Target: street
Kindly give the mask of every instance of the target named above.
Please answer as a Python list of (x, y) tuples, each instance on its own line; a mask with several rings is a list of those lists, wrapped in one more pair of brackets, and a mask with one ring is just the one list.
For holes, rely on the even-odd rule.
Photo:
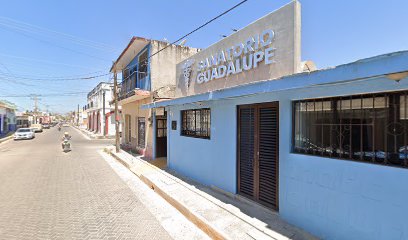
[[(60, 133), (56, 128), (47, 129), (42, 133), (37, 133), (35, 140), (10, 141), (0, 145), (0, 239), (170, 239), (169, 235), (155, 218), (112, 169), (96, 152), (111, 142), (106, 140), (86, 140), (78, 131), (71, 127), (63, 127)], [(72, 152), (62, 153), (60, 141), (64, 131), (68, 131), (72, 138)]]

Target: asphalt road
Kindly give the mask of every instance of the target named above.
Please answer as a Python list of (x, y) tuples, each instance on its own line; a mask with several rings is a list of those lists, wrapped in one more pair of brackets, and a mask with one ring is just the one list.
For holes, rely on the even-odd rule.
[[(11, 141), (0, 144), (0, 239), (171, 239), (168, 234), (154, 217), (103, 159), (95, 152), (102, 147), (111, 143), (105, 140), (87, 140), (76, 130), (70, 127), (66, 127), (60, 132), (55, 128), (48, 129), (41, 133), (36, 134), (36, 138), (32, 140)], [(61, 148), (60, 139), (64, 131), (68, 131), (72, 137), (73, 152), (63, 153)]]

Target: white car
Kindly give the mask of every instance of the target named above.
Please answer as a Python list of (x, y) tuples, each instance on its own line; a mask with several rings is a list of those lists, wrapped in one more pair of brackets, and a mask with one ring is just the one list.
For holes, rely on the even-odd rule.
[(29, 128), (21, 128), (17, 130), (14, 135), (14, 140), (25, 139), (31, 139), (35, 138), (35, 134), (33, 130)]

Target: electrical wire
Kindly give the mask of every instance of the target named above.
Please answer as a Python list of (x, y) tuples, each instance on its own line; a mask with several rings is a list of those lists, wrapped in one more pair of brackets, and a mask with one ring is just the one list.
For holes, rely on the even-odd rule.
[[(96, 70), (96, 68), (93, 68), (85, 67), (81, 65), (76, 65), (64, 63), (52, 61), (47, 61), (42, 59), (30, 58), (18, 56), (6, 54), (0, 53), (0, 57), (1, 56), (8, 58), (11, 58), (23, 60), (30, 62), (28, 63), (36, 62), (48, 64), (55, 65), (68, 66), (66, 67), (79, 68)], [(21, 63), (18, 63), (19, 66), (21, 66)], [(107, 71), (105, 70), (100, 70), (103, 71)]]
[[(160, 49), (156, 52), (147, 57), (141, 65), (139, 62), (139, 67), (148, 65), (149, 59), (166, 49), (170, 46), (173, 45), (182, 40), (186, 37), (201, 29), (212, 22), (223, 16), (244, 3), (248, 1), (249, 0), (243, 0), (237, 4), (220, 14), (201, 25), (168, 45)], [(43, 78), (32, 78), (20, 76), (12, 76), (18, 79), (32, 80), (51, 81), (59, 81), (82, 80), (87, 80), (109, 75), (109, 73), (105, 74), (103, 74), (92, 76), (76, 78), (65, 78), (53, 77), (53, 79)], [(126, 67), (124, 70), (128, 70), (136, 66), (138, 64), (134, 64), (134, 65)], [(126, 80), (132, 76), (133, 75), (130, 75), (126, 78), (121, 81)], [(135, 72), (139, 73), (146, 74), (145, 72), (140, 72), (136, 70)], [(83, 54), (82, 52), (74, 51), (74, 52), (78, 53)], [(92, 57), (96, 57), (88, 54), (84, 54)], [(73, 50), (63, 47), (62, 48), (69, 50)], [(38, 39), (37, 40), (43, 41), (45, 40)], [(64, 34), (62, 33), (56, 32), (59, 34)], [(23, 34), (29, 37), (31, 37), (25, 34)], [(60, 48), (61, 46), (56, 45)], [(7, 78), (7, 74), (2, 74), (6, 75)]]
[(117, 52), (118, 50), (106, 44), (98, 42), (91, 40), (84, 39), (73, 35), (49, 29), (31, 24), (15, 20), (10, 18), (4, 17), (0, 17), (0, 26), (16, 30), (39, 35), (46, 37), (54, 37), (54, 38), (58, 37), (72, 42), (76, 44), (101, 50), (109, 52)]
[(93, 58), (104, 62), (111, 61), (91, 54), (65, 47), (57, 44), (50, 41), (38, 38), (30, 35), (23, 32), (19, 32), (15, 30), (11, 29), (6, 29), (6, 30), (18, 33), (23, 35), (27, 37), (53, 46), (56, 47), (75, 53)]
[[(63, 78), (57, 78), (59, 77), (51, 78), (30, 78), (19, 76), (14, 76), (15, 79), (21, 79), (37, 81), (64, 81), (83, 80), (88, 80), (97, 78), (109, 75), (112, 73), (104, 73), (106, 74), (101, 74), (92, 76), (84, 77)], [(6, 74), (1, 74), (4, 76), (9, 77), (12, 75)]]
[[(244, 3), (248, 1), (249, 0), (244, 0), (242, 1), (230, 8), (213, 18), (209, 20), (203, 24), (191, 31), (183, 36), (172, 42), (166, 46), (160, 49), (154, 53), (147, 57), (147, 58), (144, 62), (145, 65), (141, 65), (143, 66), (147, 65), (149, 60), (154, 56), (161, 52), (162, 51), (184, 39), (197, 31), (201, 29), (209, 24), (214, 21), (233, 10), (238, 7)], [(129, 70), (129, 68), (127, 67), (123, 69), (125, 70)], [(134, 66), (137, 64), (133, 65)]]
[(0, 97), (6, 98), (19, 98), (32, 97), (33, 95), (41, 97), (51, 97), (68, 96), (73, 96), (87, 94), (88, 92), (81, 91), (79, 92), (69, 92), (57, 93), (39, 94), (24, 94), (4, 95), (0, 95)]
[[(148, 65), (150, 59), (154, 56), (163, 51), (172, 45), (173, 45), (184, 39), (194, 33), (236, 8), (249, 0), (243, 0), (237, 4), (213, 18), (198, 27), (174, 41), (149, 56), (141, 63), (139, 63), (139, 67)], [(87, 80), (109, 75), (110, 73), (102, 74), (85, 77), (71, 78), (57, 78), (53, 79), (43, 78), (29, 78), (17, 75), (17, 79), (40, 80), (60, 81), (79, 80)], [(94, 56), (84, 53), (76, 51), (71, 49), (56, 45), (51, 42), (33, 37), (24, 33), (24, 29), (14, 26), (14, 32), (17, 29), (17, 32), (24, 35), (35, 39), (40, 41), (47, 42), (55, 46), (81, 54), (87, 55), (98, 59), (103, 60), (98, 57)], [(73, 96), (77, 96), (89, 93), (81, 91), (82, 92), (73, 92), (57, 93), (39, 94), (35, 94), (35, 95), (43, 97), (50, 97)], [(24, 97), (32, 97), (33, 94), (22, 94), (20, 95), (16, 94), (14, 95), (0, 95), (0, 97), (15, 98)], [(0, 22), (0, 25), (7, 26), (13, 29), (12, 24), (8, 25)], [(125, 79), (127, 79), (137, 72), (138, 73), (143, 73), (136, 70), (130, 75)], [(136, 65), (131, 66), (126, 66), (125, 70), (135, 67)], [(10, 74), (2, 74), (10, 77), (16, 77), (9, 73)], [(64, 33), (60, 33), (54, 31), (55, 33), (65, 35)], [(26, 32), (30, 32), (26, 29), (25, 30)], [(66, 36), (72, 36), (71, 34)]]

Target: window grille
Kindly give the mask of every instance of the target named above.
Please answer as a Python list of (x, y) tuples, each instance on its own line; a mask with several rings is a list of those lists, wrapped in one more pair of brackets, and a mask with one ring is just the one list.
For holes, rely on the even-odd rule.
[(181, 135), (185, 136), (201, 138), (210, 139), (211, 117), (211, 112), (209, 108), (203, 109), (197, 109), (185, 110), (181, 111), (182, 123)]
[(407, 101), (408, 90), (403, 92), (383, 93), (337, 97), (329, 98), (293, 101), (293, 152), (313, 155), (330, 157), (371, 163), (403, 167), (408, 168), (408, 124)]

